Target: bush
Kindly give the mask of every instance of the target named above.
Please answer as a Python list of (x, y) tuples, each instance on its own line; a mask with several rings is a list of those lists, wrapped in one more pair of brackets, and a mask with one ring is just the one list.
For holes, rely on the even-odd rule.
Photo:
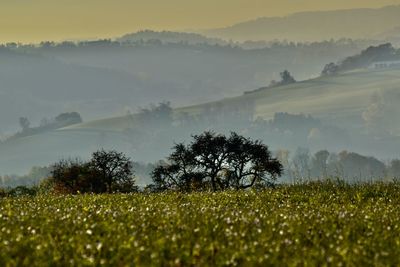
[(106, 193), (121, 192), (125, 193), (138, 191), (135, 185), (135, 181), (132, 168), (133, 164), (130, 159), (123, 154), (112, 150), (110, 151), (100, 150), (93, 153), (91, 161), (85, 162), (78, 159), (72, 160), (62, 160), (52, 165), (52, 176), (48, 183), (52, 184), (56, 192), (63, 193)]

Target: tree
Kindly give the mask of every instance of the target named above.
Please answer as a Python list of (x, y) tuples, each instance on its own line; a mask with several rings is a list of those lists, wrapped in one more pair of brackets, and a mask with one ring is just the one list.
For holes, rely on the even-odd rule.
[(192, 152), (183, 144), (182, 143), (174, 145), (174, 152), (168, 157), (168, 161), (170, 164), (163, 163), (156, 167), (152, 173), (153, 180), (155, 187), (158, 191), (163, 191), (169, 189), (184, 191), (191, 191), (195, 188), (201, 187), (200, 185), (203, 181), (203, 174), (196, 172), (195, 158)]
[(391, 43), (387, 43), (376, 46), (371, 46), (364, 50), (358, 55), (348, 57), (339, 63), (338, 70), (340, 72), (352, 70), (354, 69), (367, 67), (371, 65), (372, 63), (382, 61), (387, 61), (399, 59), (399, 55), (396, 54), (396, 50)]
[(67, 126), (69, 125), (81, 123), (83, 121), (80, 114), (76, 112), (72, 112), (68, 113), (62, 113), (58, 115), (55, 119), (55, 122), (61, 126)]
[(327, 177), (328, 173), (328, 159), (330, 155), (330, 153), (326, 150), (321, 150), (316, 153), (312, 159), (312, 172), (314, 176), (321, 177), (319, 176)]
[(288, 70), (284, 70), (284, 71), (280, 73), (281, 81), (280, 80), (279, 85), (285, 85), (289, 84), (296, 83), (296, 80), (295, 79)]
[(342, 167), (343, 173), (343, 177), (350, 179), (354, 179), (360, 182), (362, 180), (367, 181), (373, 178), (381, 178), (385, 176), (386, 168), (385, 164), (373, 157), (368, 157), (352, 152), (343, 151), (339, 153), (338, 164)]
[(107, 151), (103, 149), (93, 153), (91, 161), (89, 163), (90, 168), (94, 170), (99, 175), (98, 179), (106, 186), (106, 192), (111, 193), (115, 191), (128, 191), (134, 188), (135, 181), (133, 177), (133, 164), (131, 160), (122, 153), (113, 150)]
[(337, 74), (339, 71), (339, 66), (336, 64), (332, 62), (330, 63), (325, 65), (324, 69), (322, 71), (321, 76), (329, 76)]
[(23, 132), (24, 132), (29, 129), (30, 125), (30, 122), (28, 118), (24, 117), (20, 117), (19, 119), (19, 123), (21, 127)]
[(173, 163), (169, 165), (166, 164), (160, 165), (155, 168), (152, 173), (152, 177), (153, 181), (152, 191), (164, 191), (169, 189), (176, 190), (181, 190), (181, 181), (178, 180), (179, 177), (178, 172), (177, 164)]
[(308, 178), (310, 178), (310, 153), (308, 149), (299, 147), (296, 151), (293, 157), (292, 161), (294, 168), (295, 172), (295, 176), (296, 176), (301, 179)]
[(162, 122), (167, 123), (171, 123), (173, 110), (170, 102), (162, 102), (157, 105), (152, 105), (151, 104), (149, 108), (144, 108), (140, 109), (139, 116), (140, 120), (144, 122), (155, 122), (157, 123)]
[(227, 146), (227, 140), (226, 136), (222, 135), (217, 135), (212, 132), (205, 132), (202, 134), (193, 136), (194, 141), (191, 144), (189, 148), (194, 158), (195, 165), (200, 168), (202, 173), (209, 179), (213, 191), (226, 189), (227, 185), (223, 181), (221, 176), (219, 175), (224, 168), (228, 155)]
[(228, 186), (237, 189), (245, 189), (253, 186), (256, 184), (264, 184), (271, 185), (276, 179), (276, 178), (282, 174), (283, 168), (281, 164), (277, 159), (273, 158), (267, 146), (258, 141), (247, 139), (233, 132), (227, 141), (227, 147), (228, 155), (227, 160), (228, 168), (226, 171), (226, 181)]
[(75, 193), (79, 192), (84, 193), (95, 193), (132, 192), (137, 191), (137, 187), (135, 185), (135, 180), (133, 176), (133, 163), (121, 152), (100, 150), (93, 153), (91, 161), (85, 162), (78, 159), (72, 160), (62, 160), (52, 165), (51, 180), (54, 184), (56, 191), (68, 193)]
[(229, 137), (222, 135), (218, 135), (212, 132), (206, 132), (200, 135), (193, 136), (193, 140), (189, 145), (179, 144), (174, 147), (174, 151), (168, 158), (168, 163), (161, 165), (155, 169), (152, 175), (154, 184), (159, 190), (174, 189), (184, 191), (203, 190), (209, 188), (214, 191), (230, 189), (244, 189), (252, 187), (256, 185), (271, 185), (282, 172), (282, 166), (278, 160), (272, 157), (268, 147), (260, 142), (245, 138), (235, 133), (231, 133)]
[(54, 185), (54, 189), (59, 192), (68, 193), (74, 194), (78, 192), (84, 193), (91, 192), (100, 193), (105, 190), (101, 188), (95, 180), (97, 176), (86, 162), (84, 162), (78, 159), (63, 159), (56, 163), (51, 166), (51, 181)]

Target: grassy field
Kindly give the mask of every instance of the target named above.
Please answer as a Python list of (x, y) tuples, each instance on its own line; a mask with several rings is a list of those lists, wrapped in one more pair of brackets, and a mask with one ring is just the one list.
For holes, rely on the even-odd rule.
[(169, 266), (312, 266), (400, 266), (400, 184), (381, 184), (350, 186), (339, 183), (316, 184), (288, 186), (262, 191), (183, 194), (173, 193), (161, 194), (55, 196), (38, 196), (34, 198), (5, 198), (0, 200), (0, 266), (9, 266)]

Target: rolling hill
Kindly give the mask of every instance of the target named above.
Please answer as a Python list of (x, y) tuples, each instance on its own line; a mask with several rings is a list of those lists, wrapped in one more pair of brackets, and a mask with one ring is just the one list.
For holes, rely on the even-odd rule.
[[(346, 140), (341, 140), (329, 143), (315, 145), (312, 149), (320, 149), (327, 148), (334, 151), (347, 149), (368, 155), (372, 155), (386, 159), (400, 156), (400, 143), (398, 138), (400, 134), (400, 120), (397, 115), (400, 110), (398, 105), (400, 98), (400, 69), (387, 69), (385, 70), (358, 70), (335, 76), (322, 77), (304, 81), (289, 85), (272, 88), (263, 88), (238, 97), (228, 98), (218, 101), (175, 109), (173, 113), (174, 117), (178, 117), (183, 114), (197, 115), (202, 114), (211, 110), (217, 110), (221, 115), (251, 109), (253, 118), (260, 117), (271, 120), (276, 112), (287, 112), (293, 114), (309, 114), (328, 125), (338, 127), (360, 135), (354, 135)], [(63, 157), (73, 157), (77, 156), (86, 157), (93, 151), (101, 147), (120, 150), (126, 153), (137, 161), (151, 162), (162, 158), (167, 154), (174, 141), (182, 141), (188, 138), (194, 132), (176, 133), (162, 132), (163, 127), (158, 125), (152, 130), (147, 130), (142, 127), (136, 115), (130, 115), (87, 122), (39, 135), (27, 137), (0, 144), (0, 169), (2, 173), (24, 173), (33, 165), (46, 165)], [(363, 136), (368, 119), (381, 121), (380, 127), (390, 130), (390, 136), (378, 136), (363, 142), (359, 136)], [(285, 141), (278, 136), (277, 138), (264, 140), (274, 149), (285, 147)], [(157, 131), (161, 132), (163, 137), (153, 139), (147, 139)], [(135, 132), (134, 139), (129, 136), (126, 132)]]
[(286, 67), (300, 79), (308, 78), (319, 73), (325, 63), (354, 54), (363, 48), (351, 42), (344, 43), (330, 42), (292, 46), (283, 44), (271, 48), (247, 50), (237, 47), (226, 46), (152, 43), (127, 44), (102, 40), (77, 44), (71, 43), (48, 43), (36, 46), (26, 45), (10, 49), (0, 46), (0, 135), (15, 131), (18, 126), (18, 117), (28, 117), (34, 125), (45, 117), (49, 117), (64, 112), (78, 111), (86, 121), (109, 116), (126, 114), (127, 110), (136, 110), (151, 103), (157, 103), (161, 101), (169, 101), (178, 106), (202, 103), (240, 94), (243, 90), (256, 88), (266, 84)]
[(135, 74), (105, 68), (68, 63), (36, 53), (31, 53), (0, 49), (0, 118), (1, 126), (0, 133), (14, 130), (18, 125), (18, 118), (25, 116), (36, 123), (44, 117), (48, 118), (59, 113), (78, 110), (84, 118), (99, 118), (115, 112), (135, 101), (141, 102), (146, 101), (152, 101), (143, 93), (148, 87), (143, 84), (143, 80)]
[[(347, 123), (356, 127), (361, 127), (363, 123), (362, 114), (367, 108), (375, 94), (387, 96), (400, 91), (400, 69), (392, 69), (390, 70), (359, 70), (346, 73), (336, 76), (321, 77), (303, 81), (294, 84), (272, 88), (262, 88), (253, 92), (236, 97), (228, 98), (218, 101), (197, 105), (179, 108), (174, 111), (178, 113), (200, 114), (206, 110), (214, 107), (229, 110), (242, 107), (246, 103), (250, 102), (254, 104), (254, 118), (259, 117), (266, 119), (271, 119), (278, 112), (286, 112), (296, 114), (309, 114), (313, 116), (339, 124)], [(131, 116), (124, 116), (94, 121), (76, 125), (63, 130), (77, 129), (82, 130), (106, 130), (121, 131), (135, 124)]]

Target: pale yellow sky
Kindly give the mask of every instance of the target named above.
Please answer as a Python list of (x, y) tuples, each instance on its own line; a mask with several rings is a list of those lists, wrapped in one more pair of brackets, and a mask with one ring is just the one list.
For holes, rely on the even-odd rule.
[(21, 42), (37, 42), (43, 40), (57, 40), (87, 38), (108, 38), (143, 29), (167, 30), (201, 29), (228, 26), (235, 23), (264, 16), (281, 16), (300, 11), (317, 10), (326, 10), (370, 7), (374, 8), (394, 4), (400, 4), (400, 0), (0, 0), (0, 42), (16, 41)]

